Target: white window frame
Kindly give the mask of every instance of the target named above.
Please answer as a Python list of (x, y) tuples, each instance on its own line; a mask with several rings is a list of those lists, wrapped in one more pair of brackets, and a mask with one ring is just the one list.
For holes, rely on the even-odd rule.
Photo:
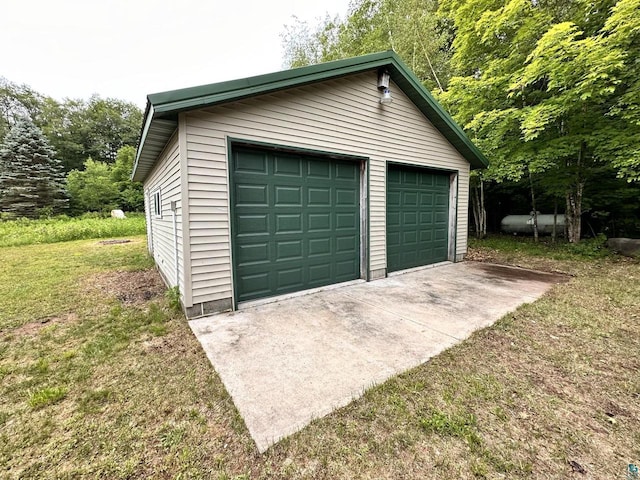
[(162, 218), (162, 199), (161, 190), (162, 189), (158, 188), (153, 190), (151, 194), (152, 202), (152, 214), (154, 218)]

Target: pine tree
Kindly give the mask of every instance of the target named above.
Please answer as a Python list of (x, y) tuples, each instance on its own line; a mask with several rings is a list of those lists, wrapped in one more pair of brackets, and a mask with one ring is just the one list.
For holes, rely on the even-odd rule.
[(61, 162), (55, 158), (55, 152), (44, 136), (41, 130), (28, 120), (23, 119), (17, 121), (5, 138), (0, 147), (0, 211), (20, 217), (35, 218), (44, 210), (53, 213), (59, 213), (66, 205), (67, 201), (64, 186), (64, 174)]

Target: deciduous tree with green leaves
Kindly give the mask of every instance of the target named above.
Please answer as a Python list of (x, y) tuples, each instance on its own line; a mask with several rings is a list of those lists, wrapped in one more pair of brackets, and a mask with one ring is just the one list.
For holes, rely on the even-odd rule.
[(137, 211), (142, 210), (144, 202), (142, 183), (130, 181), (135, 155), (135, 149), (130, 146), (124, 146), (117, 152), (115, 164), (111, 164), (91, 159), (86, 160), (82, 170), (72, 170), (67, 177), (67, 187), (71, 200), (72, 212), (79, 213), (88, 211), (99, 212), (106, 212), (118, 208), (128, 211)]
[(124, 146), (118, 150), (115, 162), (111, 169), (111, 178), (119, 192), (120, 205), (123, 210), (130, 211), (139, 211), (143, 210), (144, 204), (144, 195), (142, 183), (132, 181), (131, 177), (136, 154), (136, 149), (131, 146)]
[(326, 17), (319, 25), (312, 27), (307, 23), (296, 20), (292, 25), (287, 26), (283, 38), (285, 49), (285, 58), (288, 66), (293, 67), (334, 60), (388, 50), (394, 50), (412, 69), (417, 76), (430, 88), (442, 89), (446, 85), (449, 75), (449, 46), (451, 39), (451, 33), (448, 22), (436, 15), (438, 4), (436, 0), (356, 0), (351, 5), (346, 19), (342, 20), (338, 17)]
[(445, 0), (442, 5), (443, 13), (452, 19), (456, 28), (452, 65), (457, 74), (451, 79), (447, 92), (439, 96), (492, 160), (488, 175), (498, 181), (528, 179), (532, 185), (536, 177), (548, 178), (556, 184), (561, 183), (565, 198), (569, 241), (576, 242), (580, 240), (582, 203), (585, 183), (593, 180), (603, 168), (615, 168), (620, 175), (632, 180), (638, 180), (638, 153), (639, 135), (637, 118), (631, 105), (637, 106), (637, 78), (640, 74), (637, 57), (629, 55), (631, 44), (637, 49), (640, 0), (626, 0), (593, 3), (580, 0), (563, 2), (520, 0)]
[(90, 158), (85, 161), (83, 170), (72, 170), (67, 177), (67, 187), (71, 202), (71, 207), (74, 214), (90, 211), (97, 212), (105, 212), (119, 207), (118, 202), (119, 193), (115, 184), (112, 180), (111, 166), (104, 162), (96, 161)]

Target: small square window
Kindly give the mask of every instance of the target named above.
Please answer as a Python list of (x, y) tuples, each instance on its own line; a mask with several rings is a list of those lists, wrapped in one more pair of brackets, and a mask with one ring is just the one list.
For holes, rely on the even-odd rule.
[(157, 189), (152, 195), (153, 202), (152, 209), (154, 216), (158, 218), (162, 218), (162, 210), (161, 197), (161, 193), (160, 189)]

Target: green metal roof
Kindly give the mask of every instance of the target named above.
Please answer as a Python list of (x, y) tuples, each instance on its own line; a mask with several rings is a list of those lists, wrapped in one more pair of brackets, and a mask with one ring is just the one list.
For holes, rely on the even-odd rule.
[(387, 51), (347, 59), (324, 63), (241, 79), (170, 91), (148, 95), (146, 108), (136, 160), (132, 177), (140, 182), (147, 176), (161, 151), (177, 126), (177, 116), (179, 112), (198, 109), (272, 92), (309, 84), (384, 67), (389, 73), (391, 78), (433, 124), (470, 163), (473, 168), (483, 168), (488, 165), (488, 161), (451, 117), (393, 51)]

